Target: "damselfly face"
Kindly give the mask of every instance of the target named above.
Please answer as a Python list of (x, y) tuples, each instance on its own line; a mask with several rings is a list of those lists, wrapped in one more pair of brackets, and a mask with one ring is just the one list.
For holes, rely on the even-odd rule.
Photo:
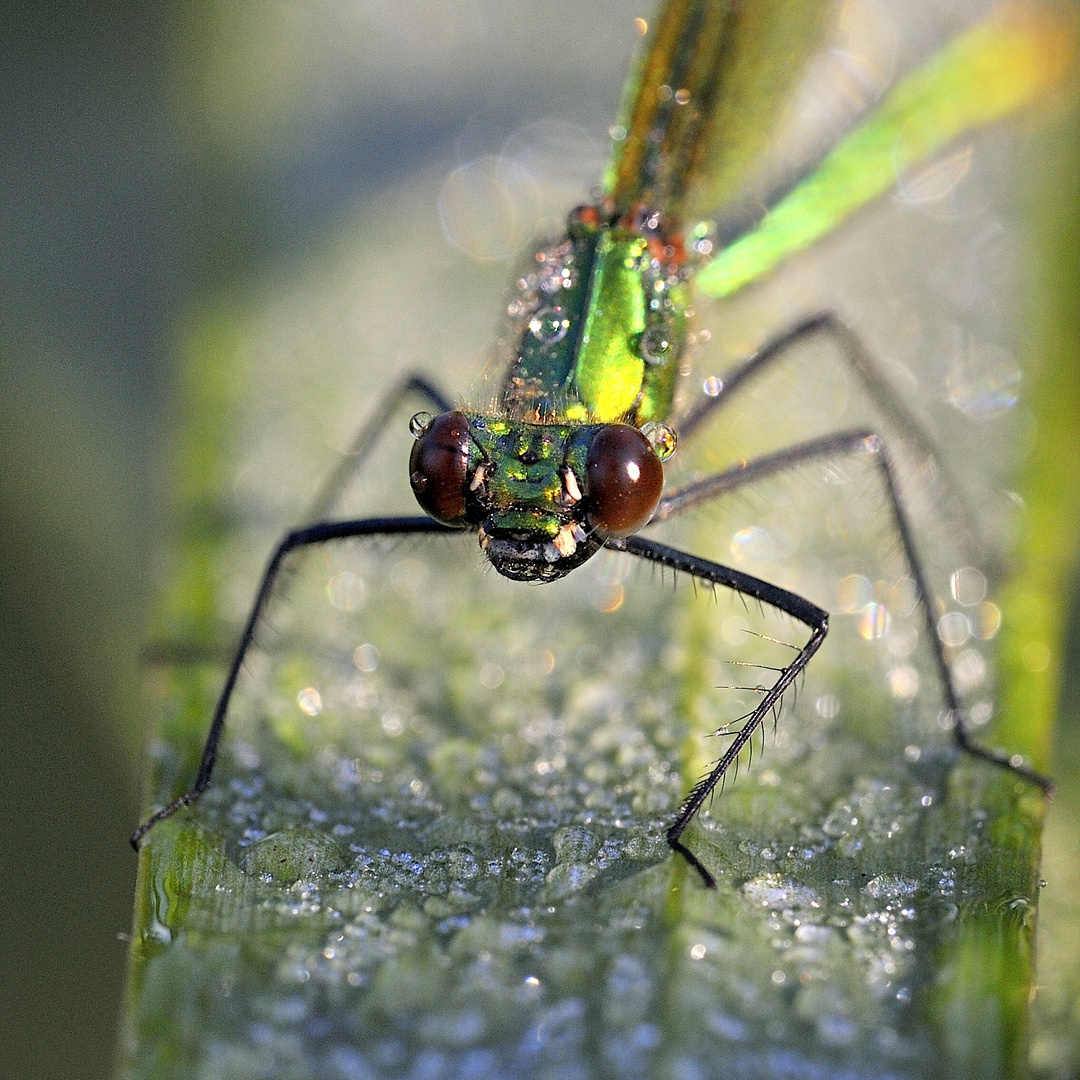
[(546, 582), (563, 577), (598, 551), (607, 538), (635, 533), (651, 520), (663, 489), (663, 472), (658, 455), (643, 432), (629, 425), (578, 425), (529, 423), (453, 410), (433, 419), (421, 413), (412, 421), (417, 437), (410, 459), (410, 483), (422, 508), (442, 524), (478, 529), (480, 546), (497, 571), (513, 580)]

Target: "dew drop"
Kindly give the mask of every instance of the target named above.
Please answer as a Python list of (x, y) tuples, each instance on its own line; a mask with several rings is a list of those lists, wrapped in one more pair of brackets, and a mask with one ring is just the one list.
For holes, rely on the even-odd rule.
[(875, 899), (894, 900), (913, 895), (917, 892), (918, 884), (916, 880), (893, 873), (887, 873), (878, 876), (868, 881), (861, 891), (865, 894)]
[(891, 669), (887, 676), (887, 683), (889, 690), (893, 697), (905, 701), (913, 699), (917, 694), (920, 683), (919, 673), (916, 668), (910, 665), (903, 665)]
[(642, 333), (639, 345), (641, 356), (647, 363), (655, 365), (662, 364), (670, 360), (674, 353), (674, 346), (670, 336), (663, 327), (654, 326), (647, 329)]
[(987, 672), (987, 667), (985, 659), (979, 651), (968, 647), (955, 660), (952, 665), (954, 674), (961, 689), (966, 690), (976, 686), (984, 680)]
[(987, 590), (987, 579), (978, 569), (971, 567), (963, 567), (953, 572), (950, 578), (950, 586), (952, 594), (955, 600), (964, 606), (970, 607), (980, 604), (985, 598)]
[(311, 717), (317, 716), (321, 713), (323, 706), (321, 696), (318, 690), (312, 687), (306, 687), (299, 692), (297, 696), (297, 703), (302, 712)]
[(363, 606), (367, 595), (367, 589), (364, 580), (356, 574), (350, 571), (344, 571), (330, 578), (327, 587), (328, 599), (333, 607), (344, 612), (352, 612)]
[(952, 647), (958, 647), (964, 644), (970, 637), (971, 629), (967, 618), (962, 612), (948, 612), (938, 621), (937, 628), (938, 635), (943, 644)]
[(419, 439), (429, 428), (435, 418), (429, 412), (418, 412), (409, 420), (409, 429), (414, 439)]
[(536, 312), (530, 320), (529, 325), (529, 330), (536, 339), (543, 344), (554, 344), (561, 340), (565, 337), (570, 325), (570, 321), (565, 315), (562, 309), (557, 307), (545, 307)]
[(840, 708), (840, 703), (839, 698), (832, 694), (824, 694), (815, 700), (815, 711), (824, 719), (829, 720), (833, 719), (839, 714)]
[(890, 621), (888, 609), (883, 605), (872, 601), (864, 607), (860, 613), (858, 626), (860, 636), (869, 641), (878, 640), (884, 637), (888, 631)]
[(677, 446), (677, 437), (675, 432), (670, 426), (661, 422), (650, 422), (640, 430), (652, 447), (660, 461), (665, 461), (673, 455)]
[(360, 644), (353, 652), (353, 663), (360, 672), (371, 673), (378, 669), (378, 654), (375, 646), (369, 643)]
[(873, 597), (873, 586), (869, 579), (863, 575), (855, 574), (848, 574), (837, 583), (836, 592), (837, 603), (842, 611), (850, 614), (863, 610), (871, 601)]
[(973, 634), (981, 640), (990, 640), (996, 635), (1001, 626), (1002, 616), (1000, 608), (992, 602), (984, 601), (977, 606), (971, 616)]
[(394, 710), (390, 710), (380, 718), (380, 723), (385, 733), (391, 737), (397, 737), (403, 733), (405, 726), (405, 719), (402, 714)]

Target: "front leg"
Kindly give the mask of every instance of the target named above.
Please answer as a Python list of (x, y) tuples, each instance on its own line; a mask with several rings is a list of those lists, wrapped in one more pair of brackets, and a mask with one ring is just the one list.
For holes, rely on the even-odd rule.
[(319, 522), (289, 532), (280, 541), (265, 569), (230, 665), (210, 722), (196, 778), (189, 789), (153, 813), (136, 828), (129, 840), (137, 852), (143, 838), (150, 829), (182, 808), (193, 805), (209, 786), (234, 689), (272, 595), (290, 555), (297, 550), (338, 540), (368, 536), (396, 536), (456, 532), (428, 517), (409, 517)]
[(624, 551), (678, 572), (686, 573), (711, 587), (721, 586), (782, 611), (807, 626), (812, 633), (790, 664), (783, 668), (775, 682), (764, 694), (717, 763), (690, 791), (666, 834), (669, 845), (697, 871), (706, 887), (716, 888), (715, 878), (680, 840), (684, 831), (770, 712), (778, 707), (784, 694), (820, 647), (828, 631), (828, 613), (799, 595), (739, 571), (639, 536), (607, 541), (607, 547)]

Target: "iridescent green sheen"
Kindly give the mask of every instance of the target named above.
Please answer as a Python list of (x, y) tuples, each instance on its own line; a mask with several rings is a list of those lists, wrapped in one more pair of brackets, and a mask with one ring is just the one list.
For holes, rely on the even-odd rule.
[(569, 467), (582, 487), (585, 483), (585, 463), (590, 443), (602, 424), (535, 423), (492, 418), (483, 414), (466, 411), (473, 445), (470, 474), (481, 461), (497, 462), (499, 467), (485, 472), (483, 481), (487, 497), (500, 521), (507, 528), (554, 536), (560, 528), (560, 515), (565, 513), (568, 503), (562, 469)]
[[(537, 253), (545, 286), (530, 287), (523, 301), (529, 311), (518, 333), (515, 354), (503, 389), (503, 405), (508, 415), (523, 418), (554, 418), (562, 414), (570, 401), (575, 400), (574, 373), (584, 314), (589, 303), (593, 262), (600, 228), (571, 223), (565, 240)], [(545, 333), (542, 324), (545, 311), (561, 319), (561, 333)], [(558, 288), (551, 288), (557, 279), (563, 282)]]
[(541, 270), (524, 278), (523, 293), (516, 302), (523, 310), (514, 354), (502, 396), (506, 415), (524, 421), (628, 422), (637, 426), (669, 417), (680, 355), (685, 341), (686, 290), (679, 267), (668, 265), (669, 249), (653, 231), (621, 224), (584, 224), (572, 214), (566, 239), (541, 249), (534, 258)]

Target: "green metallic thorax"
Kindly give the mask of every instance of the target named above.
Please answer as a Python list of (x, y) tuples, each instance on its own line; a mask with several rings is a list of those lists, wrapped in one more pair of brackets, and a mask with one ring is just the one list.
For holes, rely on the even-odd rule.
[(623, 422), (639, 427), (651, 421), (664, 421), (670, 413), (679, 361), (685, 339), (686, 273), (675, 263), (674, 248), (663, 243), (656, 231), (650, 232), (623, 224), (587, 223), (579, 211), (571, 217), (567, 238), (536, 253), (536, 271), (525, 275), (510, 309), (522, 320), (502, 400), (508, 415), (514, 419), (546, 423), (561, 421), (602, 423)]

